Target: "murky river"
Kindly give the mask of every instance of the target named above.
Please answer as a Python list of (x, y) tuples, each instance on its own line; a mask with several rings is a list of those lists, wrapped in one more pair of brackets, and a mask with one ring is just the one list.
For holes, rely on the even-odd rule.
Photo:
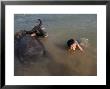
[[(15, 56), (15, 65), (14, 69), (15, 71), (15, 75), (20, 76), (44, 76), (91, 76), (89, 75), (96, 76), (97, 74), (97, 15), (93, 14), (38, 14), (25, 14), (27, 15), (21, 14), (16, 14), (14, 17), (14, 28), (15, 32), (22, 30), (30, 30), (32, 29), (39, 18), (43, 21), (43, 26), (46, 28), (45, 31), (48, 32), (48, 38), (40, 39), (40, 40), (43, 44), (44, 45), (46, 50), (48, 53), (47, 57), (43, 57), (39, 58), (40, 59), (35, 58), (36, 61), (26, 65), (21, 64)], [(77, 49), (75, 53), (71, 53), (67, 51), (66, 44), (67, 40), (71, 38), (80, 39), (82, 38), (87, 39), (88, 39), (87, 47), (84, 48), (84, 52), (83, 53), (78, 50)]]

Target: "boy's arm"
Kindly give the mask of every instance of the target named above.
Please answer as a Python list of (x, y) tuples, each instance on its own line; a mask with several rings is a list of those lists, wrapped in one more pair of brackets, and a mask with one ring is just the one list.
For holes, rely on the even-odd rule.
[(79, 45), (77, 41), (76, 42), (78, 47), (82, 52), (83, 50), (83, 48)]
[(82, 51), (83, 51), (82, 47), (78, 44), (78, 48)]

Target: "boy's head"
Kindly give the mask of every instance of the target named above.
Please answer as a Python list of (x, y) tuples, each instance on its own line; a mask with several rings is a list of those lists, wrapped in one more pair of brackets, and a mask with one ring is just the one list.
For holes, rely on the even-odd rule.
[(70, 46), (75, 43), (75, 40), (73, 39), (69, 39), (67, 42), (68, 47), (72, 47)]

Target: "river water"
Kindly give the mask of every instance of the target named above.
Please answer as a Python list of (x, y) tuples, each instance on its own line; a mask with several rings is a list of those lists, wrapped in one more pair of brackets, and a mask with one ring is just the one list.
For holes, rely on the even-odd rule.
[[(97, 74), (97, 15), (95, 14), (15, 14), (14, 17), (14, 28), (15, 32), (17, 32), (21, 30), (31, 30), (34, 26), (39, 18), (43, 21), (43, 26), (46, 28), (45, 31), (48, 32), (48, 38), (40, 39), (40, 40), (44, 45), (48, 53), (48, 57), (43, 57), (39, 59), (34, 58), (38, 61), (36, 61), (34, 62), (28, 65), (29, 64), (25, 65), (18, 63), (20, 62), (15, 63), (14, 70), (14, 74), (17, 76), (96, 76)], [(88, 47), (84, 47), (84, 51), (83, 53), (78, 50), (77, 49), (75, 53), (71, 53), (67, 51), (66, 44), (67, 40), (71, 38), (80, 39), (88, 39), (87, 46)], [(19, 61), (16, 59), (15, 57), (15, 61)]]

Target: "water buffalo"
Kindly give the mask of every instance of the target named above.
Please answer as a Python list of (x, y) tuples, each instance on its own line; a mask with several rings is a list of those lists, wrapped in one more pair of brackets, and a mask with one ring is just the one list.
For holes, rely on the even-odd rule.
[(42, 21), (39, 19), (38, 18), (39, 24), (35, 26), (33, 27), (35, 28), (31, 28), (33, 29), (29, 31), (23, 30), (25, 31), (20, 31), (15, 33), (14, 42), (14, 48), (16, 50), (14, 50), (16, 58), (17, 56), (18, 58), (21, 62), (25, 62), (24, 61), (29, 59), (29, 60), (33, 58), (37, 58), (41, 56), (45, 53), (45, 49), (44, 45), (40, 42), (39, 37), (45, 37), (49, 36), (47, 35), (47, 31), (46, 33), (42, 28)]

